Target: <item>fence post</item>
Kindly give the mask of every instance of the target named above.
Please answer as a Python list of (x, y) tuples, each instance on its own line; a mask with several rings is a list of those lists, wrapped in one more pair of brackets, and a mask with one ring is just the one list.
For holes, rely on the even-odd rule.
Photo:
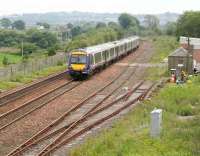
[(162, 118), (162, 109), (156, 109), (152, 111), (151, 114), (151, 128), (150, 133), (151, 137), (159, 137), (160, 135), (161, 130)]
[(13, 72), (12, 65), (10, 66), (11, 68), (10, 67), (11, 70), (11, 78), (13, 76)]

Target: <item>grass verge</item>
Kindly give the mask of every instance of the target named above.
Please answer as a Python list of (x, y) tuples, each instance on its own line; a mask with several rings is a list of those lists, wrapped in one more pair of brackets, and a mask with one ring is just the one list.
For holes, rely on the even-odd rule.
[(147, 75), (146, 73), (147, 77), (146, 75), (145, 80), (149, 80), (153, 81), (160, 80), (161, 76), (162, 78), (166, 78), (169, 77), (168, 72), (168, 68), (166, 67), (151, 67), (146, 70)]
[[(111, 129), (104, 130), (101, 134), (95, 137), (87, 139), (87, 141), (82, 145), (72, 150), (70, 153), (71, 156), (200, 156), (200, 125), (199, 127), (200, 120), (200, 77), (193, 77), (191, 83), (178, 86), (171, 84), (166, 85), (157, 95), (154, 95), (150, 101), (145, 101), (140, 104), (133, 110), (122, 119), (114, 123)], [(163, 129), (161, 137), (158, 139), (152, 139), (149, 135), (150, 112), (156, 107), (163, 109)]]
[(155, 50), (155, 54), (151, 59), (151, 63), (157, 63), (161, 62), (171, 53), (179, 46), (179, 42), (178, 44), (176, 37), (168, 36), (158, 36), (160, 37), (155, 37), (152, 39), (153, 41), (154, 46)]
[(60, 71), (64, 71), (66, 68), (66, 66), (64, 65), (59, 65), (57, 66), (51, 67), (44, 69), (40, 71), (34, 72), (32, 74), (24, 75), (18, 75), (14, 77), (13, 77), (9, 80), (4, 80), (0, 81), (0, 90), (6, 90), (17, 87), (17, 86), (26, 84), (31, 82), (36, 79), (48, 76), (49, 75)]

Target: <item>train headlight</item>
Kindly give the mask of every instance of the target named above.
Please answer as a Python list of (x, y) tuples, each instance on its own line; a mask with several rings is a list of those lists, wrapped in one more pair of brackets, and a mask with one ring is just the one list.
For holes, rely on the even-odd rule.
[(72, 69), (72, 66), (70, 65), (69, 64), (68, 69)]

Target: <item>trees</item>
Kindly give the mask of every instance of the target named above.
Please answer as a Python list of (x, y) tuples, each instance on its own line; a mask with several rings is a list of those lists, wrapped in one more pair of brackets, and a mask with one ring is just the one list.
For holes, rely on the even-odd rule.
[[(58, 41), (56, 35), (50, 32), (42, 31), (40, 31), (36, 29), (29, 29), (31, 30), (21, 32), (23, 31), (9, 30), (0, 30), (0, 46), (4, 47), (15, 46), (19, 46), (19, 43), (21, 47), (21, 44), (22, 40), (26, 43), (31, 43), (38, 47), (46, 49), (46, 48), (54, 46), (57, 42)], [(35, 49), (36, 48), (29, 44), (28, 47), (30, 47), (33, 49)], [(30, 48), (27, 49), (29, 49), (28, 51), (30, 52)], [(34, 51), (36, 50), (31, 50)]]
[(177, 23), (175, 22), (168, 22), (165, 26), (164, 30), (165, 28), (164, 32), (165, 30), (165, 32), (167, 35), (171, 35), (175, 36), (177, 31)]
[(9, 29), (7, 28), (11, 27), (12, 22), (7, 18), (2, 18), (0, 21), (1, 26), (6, 29)]
[(179, 17), (177, 24), (177, 35), (179, 36), (183, 35), (183, 36), (200, 37), (200, 11), (188, 11), (186, 12), (182, 15)]
[(139, 26), (139, 22), (138, 19), (133, 16), (132, 16), (129, 14), (124, 13), (120, 15), (118, 19), (119, 22), (121, 26), (125, 29), (136, 26)]
[(80, 26), (76, 26), (71, 29), (71, 33), (72, 37), (74, 37), (82, 33), (82, 30)]
[(38, 22), (36, 25), (42, 26), (46, 29), (50, 29), (50, 25), (49, 24), (44, 22), (42, 23), (43, 22)]
[(15, 46), (20, 43), (21, 43), (22, 40), (25, 36), (24, 32), (20, 32), (12, 30), (0, 30), (0, 46), (4, 47)]
[(14, 29), (20, 30), (24, 30), (25, 28), (25, 22), (21, 20), (16, 20), (18, 21), (13, 22), (12, 27)]
[(152, 15), (146, 15), (144, 18), (144, 20), (145, 26), (151, 30), (155, 30), (158, 29), (159, 24), (159, 20), (156, 16)]
[(140, 30), (140, 24), (137, 18), (129, 14), (123, 13), (123, 15), (122, 13), (118, 19), (119, 22), (121, 26), (124, 30), (123, 31), (124, 36), (128, 36), (135, 35), (139, 34)]
[(97, 23), (96, 27), (97, 29), (100, 28), (108, 26), (105, 24), (106, 23), (100, 22), (98, 23)]
[(160, 29), (160, 24), (159, 26), (160, 21), (159, 20), (156, 16), (152, 15), (145, 15), (144, 18), (144, 27), (142, 28), (143, 30), (141, 31), (141, 35), (147, 36), (158, 35), (162, 34), (162, 31)]
[(42, 48), (46, 48), (44, 49), (51, 47), (57, 43), (57, 39), (55, 34), (49, 32), (43, 31), (39, 31), (34, 29), (30, 29), (32, 30), (27, 31), (27, 41), (35, 44), (39, 47)]
[(69, 43), (66, 48), (66, 51), (69, 51), (73, 49), (82, 48), (92, 45), (94, 45), (111, 41), (115, 40), (119, 38), (119, 32), (114, 29), (110, 27), (101, 27), (103, 28), (96, 29), (92, 29), (89, 31), (83, 34), (77, 36), (70, 42)]
[(74, 27), (73, 24), (69, 23), (68, 22), (67, 27), (68, 29), (72, 29)]

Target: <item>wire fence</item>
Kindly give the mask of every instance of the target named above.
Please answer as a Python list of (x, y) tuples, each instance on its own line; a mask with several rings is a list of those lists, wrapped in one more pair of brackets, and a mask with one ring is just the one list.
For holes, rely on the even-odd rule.
[(67, 57), (65, 53), (58, 53), (57, 55), (43, 58), (39, 59), (36, 59), (22, 62), (22, 63), (10, 65), (6, 67), (0, 68), (0, 80), (7, 79), (9, 79), (15, 76), (20, 75), (26, 75), (36, 71), (39, 71), (45, 68), (58, 65), (61, 64), (66, 63), (67, 59)]

